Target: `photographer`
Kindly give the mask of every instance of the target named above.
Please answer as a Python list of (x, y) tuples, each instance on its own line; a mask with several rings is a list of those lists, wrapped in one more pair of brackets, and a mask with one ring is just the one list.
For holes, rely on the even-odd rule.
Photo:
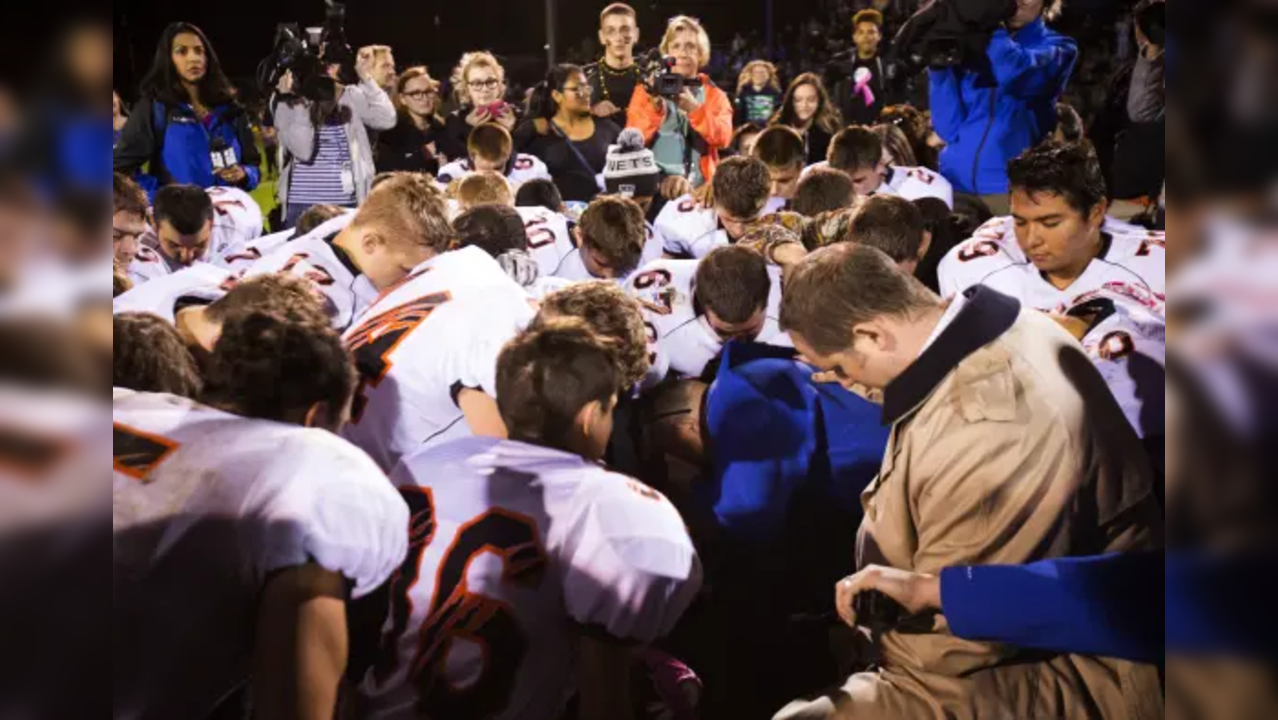
[(604, 172), (609, 147), (617, 142), (621, 129), (609, 120), (591, 115), (592, 90), (582, 69), (573, 65), (561, 65), (551, 69), (544, 81), (535, 88), (529, 104), (531, 119), (523, 124), (514, 135), (515, 149), (541, 159), (545, 163), (565, 202), (589, 202), (601, 192), (599, 177)]
[(503, 67), (490, 52), (473, 52), (463, 56), (453, 79), (455, 90), (461, 100), (461, 106), (447, 116), (445, 132), (439, 143), (439, 151), (450, 161), (467, 157), (467, 141), (473, 128), (488, 122), (495, 122), (513, 132), (520, 118), (518, 108), (505, 101), (506, 87), (506, 74)]
[(639, 32), (636, 14), (633, 8), (623, 3), (615, 3), (603, 9), (600, 19), (599, 39), (605, 50), (605, 54), (599, 62), (584, 68), (589, 83), (593, 89), (593, 113), (596, 117), (609, 119), (620, 128), (626, 124), (626, 115), (636, 86), (643, 82), (642, 74), (634, 56), (634, 50), (639, 38)]
[(151, 69), (142, 81), (141, 98), (123, 131), (113, 154), (113, 170), (130, 176), (149, 164), (149, 175), (136, 178), (152, 195), (157, 188), (172, 184), (192, 184), (200, 187), (229, 186), (252, 191), (260, 180), (260, 161), (247, 113), (235, 100), (235, 91), (221, 68), (218, 57), (204, 33), (189, 22), (168, 25), (158, 42)]
[(666, 200), (678, 198), (710, 182), (719, 162), (719, 150), (729, 147), (733, 134), (733, 106), (726, 93), (712, 84), (708, 76), (699, 71), (710, 62), (711, 50), (709, 36), (696, 19), (680, 16), (671, 20), (660, 47), (661, 53), (676, 60), (672, 72), (685, 80), (683, 90), (673, 97), (653, 96), (646, 85), (637, 87), (629, 109), (628, 126), (640, 130), (653, 151), (664, 176), (661, 191)]
[(967, 58), (959, 67), (929, 70), (932, 117), (937, 133), (948, 145), (941, 155), (940, 170), (958, 192), (983, 196), (997, 214), (1007, 209), (1008, 178), (1006, 168), (1009, 160), (1046, 139), (1056, 127), (1056, 104), (1067, 83), (1079, 54), (1076, 42), (1047, 28), (1046, 20), (1058, 17), (1063, 0), (1017, 0), (1015, 14), (992, 32), (983, 58)]
[(274, 106), (277, 131), (286, 154), (279, 184), (279, 198), (286, 211), (285, 225), (290, 228), (310, 206), (323, 204), (355, 208), (368, 195), (375, 172), (373, 153), (367, 130), (390, 130), (397, 125), (397, 113), (389, 97), (378, 85), (374, 78), (375, 54), (364, 48), (356, 59), (356, 72), (360, 80), (359, 86), (346, 86), (332, 79), (338, 66), (329, 65), (330, 77), (316, 80), (315, 100), (295, 95), (293, 91), (312, 88), (294, 88), (295, 81), (291, 72), (281, 78)]

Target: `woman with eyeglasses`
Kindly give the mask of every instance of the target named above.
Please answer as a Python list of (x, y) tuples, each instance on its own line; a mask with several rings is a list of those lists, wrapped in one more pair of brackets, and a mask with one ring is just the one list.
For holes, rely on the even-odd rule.
[(561, 65), (551, 69), (544, 82), (535, 88), (529, 104), (529, 115), (532, 119), (519, 127), (514, 136), (516, 151), (536, 156), (545, 163), (565, 202), (589, 202), (602, 191), (600, 177), (604, 170), (609, 146), (616, 143), (621, 130), (612, 120), (592, 116), (593, 91), (582, 68), (574, 65)]
[(489, 122), (500, 124), (509, 131), (513, 131), (520, 120), (519, 108), (505, 101), (507, 88), (505, 69), (491, 53), (481, 51), (467, 54), (463, 56), (453, 77), (454, 88), (461, 105), (447, 116), (445, 132), (439, 144), (439, 150), (450, 159), (465, 158), (468, 152), (467, 141), (474, 128)]
[(445, 132), (445, 121), (438, 112), (441, 102), (439, 82), (432, 79), (425, 67), (412, 67), (399, 76), (395, 89), (395, 98), (399, 119), (395, 128), (379, 136), (376, 167), (379, 173), (397, 171), (424, 173), (433, 176), (437, 174), (441, 165), (441, 153), (438, 146)]

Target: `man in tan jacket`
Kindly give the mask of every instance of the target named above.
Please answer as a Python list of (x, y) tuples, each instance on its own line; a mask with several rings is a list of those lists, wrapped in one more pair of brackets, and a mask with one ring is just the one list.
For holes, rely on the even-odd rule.
[[(845, 245), (823, 249), (805, 259), (787, 275), (781, 322), (807, 360), (850, 387), (883, 393), (885, 422), (893, 428), (880, 476), (863, 495), (865, 515), (858, 543), (857, 567), (873, 564), (932, 574), (952, 565), (1019, 564), (1057, 557), (1159, 549), (1163, 541), (1163, 517), (1155, 499), (1147, 456), (1108, 389), (1077, 343), (1048, 317), (1020, 307), (1019, 302), (982, 286), (945, 303), (873, 248)], [(861, 668), (877, 665), (877, 671), (854, 674), (841, 689), (787, 706), (776, 718), (995, 719), (1073, 718), (1131, 720), (1163, 717), (1162, 693), (1156, 668), (1123, 661), (1032, 652), (954, 638), (941, 615), (918, 626), (914, 621), (864, 641), (855, 654)]]

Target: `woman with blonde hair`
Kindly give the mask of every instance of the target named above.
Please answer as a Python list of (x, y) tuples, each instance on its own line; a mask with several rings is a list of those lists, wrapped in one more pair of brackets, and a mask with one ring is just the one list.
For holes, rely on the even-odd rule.
[(628, 127), (638, 129), (653, 151), (663, 176), (661, 193), (667, 200), (679, 198), (710, 182), (719, 164), (719, 153), (731, 143), (733, 135), (733, 105), (725, 92), (713, 84), (709, 76), (700, 71), (711, 61), (711, 46), (708, 34), (698, 21), (686, 16), (677, 16), (670, 21), (660, 47), (661, 53), (676, 60), (673, 72), (690, 81), (675, 98), (653, 96), (643, 85), (636, 87), (628, 113)]
[(520, 119), (519, 108), (505, 101), (507, 88), (505, 69), (491, 53), (479, 50), (463, 56), (453, 77), (454, 90), (457, 94), (461, 106), (449, 114), (439, 150), (450, 158), (461, 158), (467, 156), (467, 139), (474, 128), (489, 122), (495, 122), (512, 132)]
[(788, 126), (799, 132), (804, 138), (806, 153), (806, 164), (811, 165), (825, 161), (833, 137), (842, 129), (843, 123), (840, 113), (833, 105), (819, 76), (813, 73), (803, 73), (790, 84), (781, 107), (773, 117), (770, 124)]
[(747, 64), (740, 73), (736, 98), (736, 114), (734, 120), (735, 125), (739, 126), (749, 123), (759, 125), (767, 124), (781, 105), (783, 94), (776, 67), (772, 63), (762, 60), (756, 60)]
[(441, 163), (441, 153), (438, 146), (445, 132), (445, 119), (438, 113), (442, 102), (439, 82), (430, 77), (427, 67), (407, 68), (396, 81), (394, 99), (399, 120), (395, 128), (380, 135), (377, 156), (377, 169), (379, 173), (397, 171), (426, 173), (433, 176), (438, 173)]

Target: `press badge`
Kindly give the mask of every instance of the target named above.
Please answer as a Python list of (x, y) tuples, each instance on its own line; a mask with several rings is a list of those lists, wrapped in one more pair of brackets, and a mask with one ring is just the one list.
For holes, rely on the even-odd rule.
[(222, 170), (237, 166), (238, 162), (235, 151), (233, 147), (228, 147), (218, 150), (212, 150), (210, 154), (213, 170)]
[(341, 182), (343, 195), (349, 196), (355, 194), (355, 183), (352, 164), (348, 162), (343, 164), (341, 172)]

